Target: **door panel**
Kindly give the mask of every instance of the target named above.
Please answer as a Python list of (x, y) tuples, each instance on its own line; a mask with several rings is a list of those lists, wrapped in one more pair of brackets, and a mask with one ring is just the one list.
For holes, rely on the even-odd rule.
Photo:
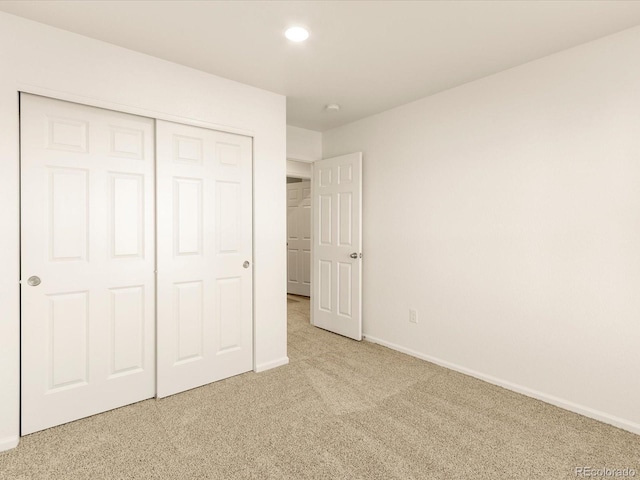
[(132, 287), (114, 288), (110, 289), (110, 306), (109, 310), (111, 334), (110, 343), (110, 376), (116, 376), (143, 369), (145, 344), (144, 345), (145, 291), (144, 286), (134, 286)]
[(362, 334), (361, 301), (362, 251), (361, 241), (362, 237), (362, 157), (361, 152), (314, 162), (313, 179), (313, 221), (315, 232), (313, 250), (313, 259), (314, 289), (313, 293), (312, 318), (314, 325), (357, 340), (361, 340)]
[(288, 266), (287, 291), (292, 294), (310, 296), (311, 282), (310, 268), (311, 238), (311, 187), (309, 181), (300, 182), (287, 184), (287, 258)]
[[(163, 397), (251, 370), (253, 366), (252, 285), (252, 140), (247, 137), (157, 120), (156, 129), (157, 139), (158, 305), (158, 397)], [(247, 269), (242, 265), (249, 261)]]
[[(155, 392), (154, 223), (153, 203), (154, 163), (153, 120), (31, 95), (21, 94), (21, 196), (22, 408), (22, 435), (152, 397)], [(28, 278), (38, 275), (42, 284), (30, 287)]]
[(178, 364), (197, 359), (201, 359), (203, 355), (203, 342), (204, 338), (203, 325), (203, 281), (196, 281), (194, 282), (178, 282), (174, 284), (174, 300), (176, 312), (175, 312), (177, 347), (175, 358), (175, 363)]
[(144, 257), (144, 230), (143, 226), (144, 210), (144, 177), (136, 174), (109, 173), (109, 226), (110, 250), (113, 258), (134, 257)]

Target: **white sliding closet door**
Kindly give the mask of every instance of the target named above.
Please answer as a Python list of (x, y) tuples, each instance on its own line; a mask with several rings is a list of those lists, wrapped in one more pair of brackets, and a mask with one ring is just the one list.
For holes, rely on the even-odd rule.
[(157, 144), (158, 302), (158, 397), (166, 396), (251, 370), (253, 366), (252, 277), (252, 138), (158, 120), (156, 126)]
[(22, 406), (21, 410), (23, 435), (152, 397), (155, 393), (154, 257), (154, 214), (153, 210), (154, 164), (153, 120), (31, 95), (21, 94), (21, 210)]

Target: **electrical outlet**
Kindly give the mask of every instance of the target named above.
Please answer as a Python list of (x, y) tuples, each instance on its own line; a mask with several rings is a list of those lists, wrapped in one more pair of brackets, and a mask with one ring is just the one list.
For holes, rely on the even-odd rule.
[(409, 322), (412, 323), (416, 324), (418, 323), (417, 316), (417, 311), (413, 309), (410, 309), (409, 312)]

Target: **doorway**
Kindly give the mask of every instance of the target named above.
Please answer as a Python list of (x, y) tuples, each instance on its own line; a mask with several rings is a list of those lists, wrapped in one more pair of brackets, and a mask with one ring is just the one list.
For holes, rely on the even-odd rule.
[(287, 176), (287, 294), (311, 297), (311, 243), (312, 237), (311, 233), (312, 219), (311, 196), (311, 181), (306, 179)]

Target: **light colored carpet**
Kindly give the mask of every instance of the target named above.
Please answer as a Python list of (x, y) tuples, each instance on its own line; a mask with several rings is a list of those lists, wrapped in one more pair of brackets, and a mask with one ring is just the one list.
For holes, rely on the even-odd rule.
[(161, 400), (150, 400), (24, 437), (18, 448), (0, 455), (0, 478), (5, 479), (296, 479), (575, 479), (575, 466), (635, 468), (640, 479), (640, 437), (365, 341), (358, 343), (309, 326), (308, 299), (289, 304), (289, 365), (259, 374), (249, 373)]

